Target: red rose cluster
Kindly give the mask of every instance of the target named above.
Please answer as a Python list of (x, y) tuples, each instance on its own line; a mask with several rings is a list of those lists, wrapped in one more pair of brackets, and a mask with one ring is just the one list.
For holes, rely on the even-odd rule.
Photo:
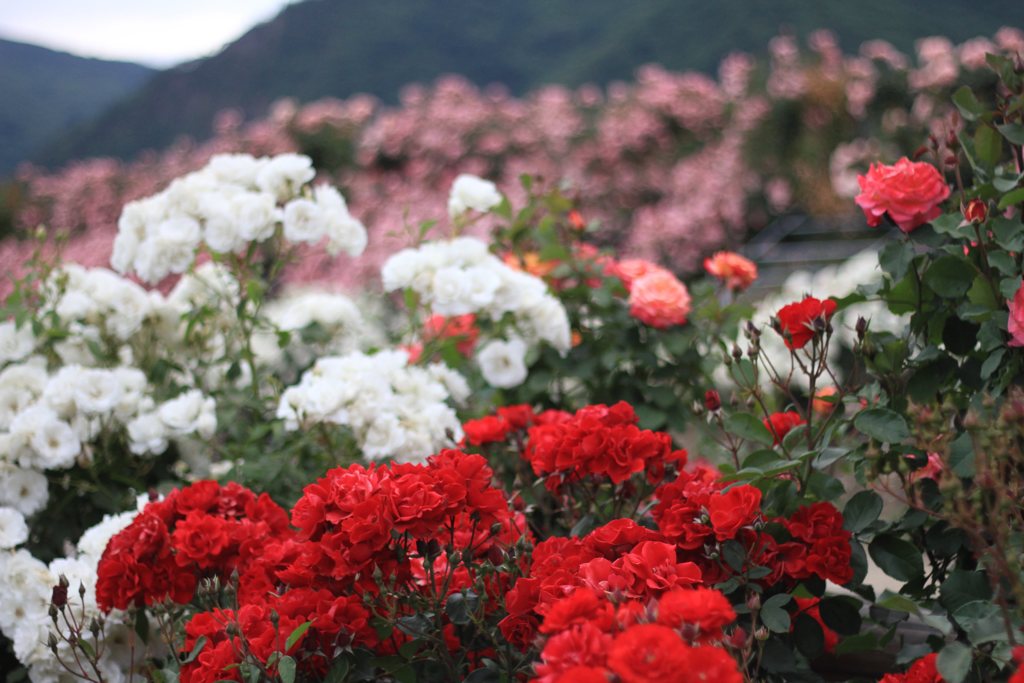
[(878, 683), (944, 683), (944, 680), (938, 672), (936, 664), (937, 654), (933, 653), (920, 658), (914, 662), (904, 674), (886, 674)]
[[(524, 536), (525, 521), (513, 515), (503, 493), (492, 486), (492, 472), (483, 457), (448, 449), (431, 457), (426, 464), (336, 468), (307, 488), (292, 510), (290, 528), (287, 514), (265, 496), (257, 497), (242, 486), (203, 482), (170, 494), (166, 500), (149, 504), (131, 525), (112, 539), (100, 563), (98, 597), (105, 610), (161, 602), (167, 598), (183, 604), (193, 600), (197, 577), (218, 576), (225, 582), (237, 571), (237, 609), (196, 613), (185, 627), (185, 652), (204, 639), (199, 655), (181, 669), (181, 683), (212, 683), (217, 680), (240, 680), (238, 665), (246, 652), (273, 674), (273, 653), (289, 653), (306, 676), (325, 676), (334, 652), (355, 646), (377, 648), (389, 654), (405, 640), (401, 632), (380, 644), (366, 602), (416, 594), (445, 598), (477, 583), (471, 568), (500, 555)], [(496, 573), (486, 585), (496, 609), (508, 586)], [(414, 600), (401, 598), (387, 609), (411, 610)], [(288, 649), (288, 636), (305, 624), (310, 624)], [(381, 596), (380, 577), (386, 577), (388, 597)], [(459, 645), (449, 624), (445, 635)], [(457, 553), (460, 560), (449, 565), (448, 558)]]
[(639, 420), (632, 406), (623, 401), (611, 406), (600, 404), (584, 407), (572, 415), (564, 414), (528, 428), (528, 440), (523, 454), (537, 475), (545, 476), (545, 486), (556, 494), (564, 485), (590, 477), (609, 480), (619, 485), (638, 472), (645, 472), (648, 482), (657, 483), (664, 478), (666, 464), (685, 465), (687, 455), (685, 450), (673, 449), (669, 434), (640, 429), (637, 425)]
[(111, 539), (98, 565), (97, 602), (105, 611), (159, 603), (168, 598), (177, 603), (189, 603), (200, 578), (216, 577), (225, 580), (259, 554), (267, 541), (290, 536), (287, 513), (264, 494), (258, 495), (234, 482), (224, 486), (212, 481), (203, 481), (172, 492), (163, 500), (149, 503), (129, 526)]
[(581, 587), (553, 604), (541, 624), (540, 631), (547, 636), (533, 683), (607, 683), (614, 681), (625, 683), (696, 683), (707, 681), (722, 683), (739, 683), (743, 680), (734, 658), (722, 646), (726, 638), (722, 628), (735, 621), (736, 615), (728, 601), (720, 592), (705, 588), (671, 590), (662, 594), (659, 599), (644, 603), (629, 601), (615, 603), (605, 594)]
[(468, 421), (463, 424), (466, 442), (474, 446), (482, 446), (494, 443), (505, 443), (515, 434), (520, 442), (525, 435), (525, 431), (533, 425), (540, 425), (563, 421), (570, 418), (572, 414), (558, 410), (551, 410), (535, 413), (531, 406), (523, 404), (498, 407), (495, 414)]
[(830, 299), (820, 300), (809, 296), (801, 301), (784, 306), (775, 314), (779, 324), (778, 330), (788, 348), (792, 350), (803, 348), (811, 340), (822, 333), (835, 312), (837, 305), (835, 301)]
[(694, 562), (679, 560), (676, 547), (658, 532), (641, 526), (629, 519), (618, 519), (594, 530), (583, 538), (551, 537), (535, 546), (528, 571), (505, 596), (505, 606), (508, 616), (498, 625), (504, 636), (513, 644), (525, 649), (532, 641), (543, 618), (547, 618), (557, 601), (581, 587), (600, 595), (614, 595), (624, 602), (634, 602), (640, 606), (670, 590), (704, 585), (701, 570)]
[[(729, 489), (712, 468), (700, 467), (680, 474), (677, 479), (660, 487), (653, 493), (658, 502), (652, 513), (662, 535), (680, 549), (682, 559), (691, 560), (699, 566), (706, 582), (713, 583), (725, 580), (737, 569), (720, 560), (715, 545), (734, 540), (744, 549), (747, 562), (772, 570), (764, 579), (768, 586), (784, 581), (793, 582), (815, 576), (843, 585), (852, 579), (850, 532), (845, 530), (841, 513), (830, 503), (822, 502), (800, 509), (789, 518), (764, 519), (761, 510), (761, 491), (749, 485), (733, 485)], [(769, 521), (779, 540), (767, 531)]]

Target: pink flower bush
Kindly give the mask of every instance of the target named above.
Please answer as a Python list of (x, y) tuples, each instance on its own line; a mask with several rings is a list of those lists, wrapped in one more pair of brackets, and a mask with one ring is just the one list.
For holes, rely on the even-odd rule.
[(1015, 295), (1009, 302), (1009, 310), (1010, 314), (1008, 324), (1008, 331), (1011, 336), (1008, 346), (1015, 347), (1024, 347), (1024, 282), (1022, 282)]

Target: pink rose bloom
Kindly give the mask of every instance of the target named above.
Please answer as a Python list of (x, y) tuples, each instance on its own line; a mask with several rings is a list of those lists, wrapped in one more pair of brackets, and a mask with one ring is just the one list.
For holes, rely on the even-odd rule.
[(612, 274), (622, 280), (628, 291), (632, 288), (634, 281), (648, 274), (656, 272), (668, 272), (666, 269), (648, 260), (637, 258), (632, 258), (619, 261), (613, 265)]
[(636, 279), (632, 284), (629, 300), (629, 311), (632, 316), (647, 325), (661, 329), (685, 323), (691, 307), (691, 298), (684, 284), (668, 271), (660, 268)]
[(1010, 314), (1008, 324), (1008, 330), (1011, 336), (1008, 346), (1013, 347), (1024, 347), (1024, 281), (1009, 304), (1009, 310)]
[(924, 162), (912, 162), (904, 156), (892, 166), (872, 164), (866, 176), (857, 176), (861, 192), (855, 199), (856, 204), (862, 209), (869, 226), (875, 227), (880, 224), (882, 216), (887, 213), (901, 230), (908, 233), (921, 225), (938, 217), (941, 213), (940, 205), (950, 194), (949, 187), (934, 166)]
[(758, 274), (756, 265), (748, 259), (734, 252), (717, 252), (713, 257), (705, 259), (704, 268), (711, 275), (723, 281), (726, 287), (732, 290), (743, 290), (750, 286), (757, 278)]

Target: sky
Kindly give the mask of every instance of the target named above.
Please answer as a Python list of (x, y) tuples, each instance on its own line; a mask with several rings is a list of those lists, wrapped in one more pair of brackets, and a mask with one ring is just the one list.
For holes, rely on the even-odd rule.
[(0, 0), (0, 37), (39, 45), (83, 56), (136, 62), (161, 68), (215, 53), (258, 23), (272, 18), (291, 0)]

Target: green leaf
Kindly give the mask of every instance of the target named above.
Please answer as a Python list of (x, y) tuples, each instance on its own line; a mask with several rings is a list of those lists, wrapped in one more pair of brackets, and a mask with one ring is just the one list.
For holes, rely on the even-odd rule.
[(959, 477), (964, 478), (969, 478), (973, 477), (975, 472), (974, 463), (974, 459), (973, 444), (968, 433), (963, 433), (951, 442), (948, 463), (950, 470)]
[(1019, 220), (1007, 218), (1000, 216), (991, 220), (989, 226), (997, 243), (1004, 249), (1011, 251), (1018, 252), (1024, 249), (1024, 226)]
[(966, 121), (974, 121), (986, 111), (985, 107), (979, 102), (970, 88), (965, 85), (960, 88), (953, 94), (952, 99), (957, 108)]
[(184, 658), (179, 661), (183, 665), (188, 664), (196, 660), (208, 640), (206, 636), (200, 636), (196, 641), (191, 652)]
[(724, 542), (721, 547), (722, 555), (728, 566), (737, 572), (741, 572), (745, 563), (747, 558), (747, 554), (742, 544), (731, 539)]
[(940, 601), (943, 606), (952, 613), (969, 603), (977, 601), (991, 601), (991, 587), (987, 577), (983, 572), (962, 570), (951, 571), (948, 577), (940, 586)]
[(945, 645), (939, 653), (936, 662), (936, 666), (943, 679), (948, 683), (962, 683), (970, 670), (972, 661), (972, 652), (970, 648), (960, 642), (953, 642)]
[(999, 210), (1003, 210), (1010, 206), (1024, 201), (1024, 188), (1018, 188), (1004, 195), (998, 202), (997, 207)]
[(748, 413), (731, 413), (724, 419), (724, 426), (727, 432), (739, 436), (744, 439), (752, 441), (763, 445), (770, 446), (774, 444), (774, 438), (762, 422), (753, 415)]
[(323, 683), (343, 683), (347, 678), (350, 667), (350, 662), (346, 657), (342, 657), (335, 660), (332, 666), (324, 680)]
[(1003, 357), (1005, 355), (1006, 349), (997, 349), (989, 355), (983, 363), (981, 368), (980, 375), (982, 379), (989, 379), (999, 367)]
[(287, 638), (285, 644), (285, 652), (289, 652), (308, 630), (312, 624), (312, 621), (302, 623), (295, 628)]
[(855, 598), (844, 596), (822, 598), (819, 604), (819, 612), (826, 626), (840, 634), (848, 636), (858, 634), (861, 628), (862, 622), (860, 611), (860, 602)]
[(869, 544), (869, 554), (876, 564), (889, 576), (900, 581), (908, 582), (922, 577), (924, 573), (923, 561), (921, 551), (914, 545), (894, 535), (879, 535)]
[(962, 257), (947, 255), (938, 259), (931, 264), (923, 276), (924, 282), (936, 293), (945, 298), (960, 298), (970, 289), (976, 274), (975, 269)]
[(995, 129), (989, 125), (980, 125), (976, 131), (974, 137), (975, 154), (980, 164), (986, 169), (991, 169), (998, 163), (1002, 154), (1003, 143), (1003, 139)]
[(768, 598), (762, 605), (760, 614), (760, 618), (762, 622), (768, 630), (777, 633), (788, 633), (790, 629), (791, 621), (789, 613), (782, 607), (791, 600), (790, 594), (782, 593)]
[(873, 408), (859, 412), (854, 421), (854, 426), (864, 434), (881, 442), (893, 444), (898, 443), (910, 437), (910, 431), (904, 418), (894, 411), (883, 408)]
[(834, 447), (829, 447), (822, 450), (815, 458), (812, 465), (816, 469), (825, 469), (850, 453), (849, 449)]
[(1024, 125), (1011, 123), (1009, 124), (996, 125), (997, 130), (1010, 142), (1017, 145), (1024, 145)]
[(893, 281), (898, 281), (904, 278), (914, 257), (914, 251), (912, 246), (909, 242), (901, 240), (894, 240), (886, 243), (879, 253), (879, 264), (883, 271), (889, 274)]
[(818, 656), (824, 650), (824, 632), (820, 624), (813, 618), (805, 613), (797, 614), (793, 630), (793, 638), (798, 650), (806, 656), (812, 659)]
[(857, 493), (848, 501), (843, 511), (843, 527), (854, 534), (862, 531), (878, 519), (883, 507), (883, 502), (880, 496), (873, 491), (865, 490)]
[(876, 603), (876, 605), (885, 609), (915, 614), (920, 614), (920, 609), (917, 604), (905, 596), (891, 592), (887, 590)]
[(296, 662), (292, 657), (285, 655), (280, 660), (278, 663), (278, 675), (280, 676), (282, 683), (294, 683), (296, 672)]

